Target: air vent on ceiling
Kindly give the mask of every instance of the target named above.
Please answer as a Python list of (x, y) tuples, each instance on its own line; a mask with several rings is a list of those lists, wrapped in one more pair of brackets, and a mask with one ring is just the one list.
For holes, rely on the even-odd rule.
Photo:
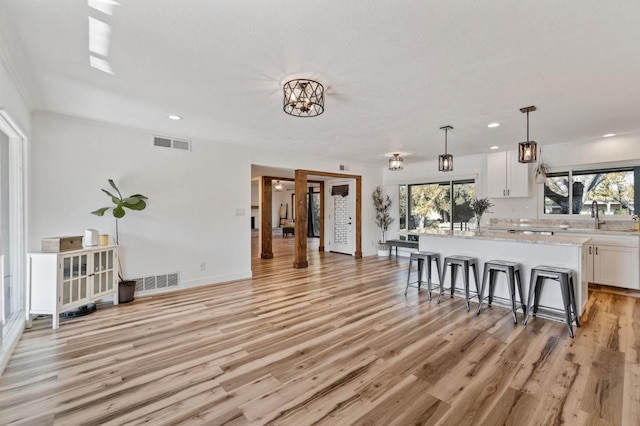
[(153, 145), (157, 147), (167, 148), (174, 149), (182, 151), (190, 151), (191, 147), (191, 141), (186, 140), (172, 139), (173, 138), (155, 136), (154, 138)]

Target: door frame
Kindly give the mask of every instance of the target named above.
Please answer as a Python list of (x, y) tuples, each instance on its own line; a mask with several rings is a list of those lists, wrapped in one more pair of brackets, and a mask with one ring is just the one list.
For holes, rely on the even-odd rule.
[[(295, 193), (305, 193), (307, 186), (309, 176), (317, 176), (334, 178), (339, 179), (355, 179), (355, 248), (354, 255), (357, 259), (362, 257), (362, 236), (361, 232), (362, 224), (362, 177), (359, 175), (355, 175), (340, 173), (324, 172), (301, 169), (295, 170)], [(294, 260), (293, 267), (298, 269), (308, 267), (307, 250), (307, 208), (304, 197), (300, 197), (296, 201), (295, 224), (295, 239)], [(321, 239), (320, 244), (321, 250), (324, 250), (324, 214), (321, 214)], [(324, 185), (321, 185), (321, 194), (324, 194)], [(325, 200), (321, 200), (323, 204)]]
[[(327, 206), (329, 214), (333, 215), (328, 222), (324, 222), (328, 225), (327, 228), (328, 244), (330, 248), (329, 251), (353, 256), (355, 251), (355, 221), (353, 220), (355, 217), (355, 199), (354, 195), (355, 191), (355, 183), (353, 179), (333, 179), (327, 182), (327, 193), (324, 195), (329, 198), (330, 202)], [(347, 246), (347, 250), (344, 251), (336, 249), (335, 234), (336, 225), (335, 206), (335, 197), (331, 195), (331, 187), (336, 186), (349, 185), (349, 192), (347, 198), (349, 216), (349, 231), (348, 242), (343, 245)]]

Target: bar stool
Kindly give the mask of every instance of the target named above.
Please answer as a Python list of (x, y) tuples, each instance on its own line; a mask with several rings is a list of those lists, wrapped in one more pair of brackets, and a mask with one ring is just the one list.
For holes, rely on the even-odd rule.
[(438, 299), (439, 304), (445, 289), (444, 286), (444, 279), (446, 275), (447, 267), (450, 267), (451, 273), (451, 286), (447, 289), (450, 290), (451, 297), (453, 297), (455, 288), (456, 278), (458, 268), (462, 269), (463, 277), (463, 282), (465, 293), (465, 302), (467, 311), (470, 311), (470, 307), (469, 302), (470, 298), (469, 273), (469, 267), (473, 268), (476, 288), (475, 295), (478, 295), (478, 282), (477, 259), (473, 257), (453, 255), (451, 256), (446, 256), (444, 259), (443, 273), (440, 279), (440, 293)]
[(523, 324), (526, 325), (531, 313), (535, 317), (538, 310), (539, 298), (542, 286), (545, 279), (550, 279), (559, 282), (561, 289), (566, 323), (568, 328), (570, 337), (574, 337), (572, 326), (574, 320), (577, 327), (580, 327), (577, 312), (573, 278), (573, 271), (570, 269), (551, 266), (535, 266), (531, 271), (529, 298), (528, 302), (529, 308), (525, 317)]
[(511, 308), (514, 324), (517, 324), (516, 305), (516, 283), (520, 299), (520, 306), (526, 316), (525, 297), (523, 297), (520, 269), (520, 264), (516, 262), (497, 260), (491, 260), (484, 263), (484, 268), (482, 285), (479, 296), (479, 305), (476, 314), (480, 314), (487, 282), (487, 278), (489, 278), (489, 284), (488, 305), (491, 306), (493, 299), (495, 286), (498, 273), (505, 272), (509, 290), (511, 303)]
[[(417, 283), (418, 292), (421, 286), (424, 265), (426, 261), (427, 273), (427, 284), (429, 300), (432, 300), (431, 291), (431, 263), (435, 260), (439, 280), (440, 278), (440, 257), (439, 253), (422, 251), (411, 252), (408, 270), (407, 283), (404, 294), (406, 295), (409, 287), (417, 287), (410, 285)], [(418, 273), (417, 281), (410, 282), (411, 276), (412, 264), (415, 259), (417, 261)]]

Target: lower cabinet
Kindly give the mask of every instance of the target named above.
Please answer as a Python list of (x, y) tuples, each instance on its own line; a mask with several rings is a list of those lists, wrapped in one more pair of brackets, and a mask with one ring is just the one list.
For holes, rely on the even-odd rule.
[(53, 316), (52, 325), (54, 329), (59, 327), (59, 314), (79, 307), (107, 296), (113, 296), (114, 304), (118, 304), (118, 248), (114, 246), (98, 247), (59, 253), (28, 253), (29, 307), (29, 316), (36, 314), (47, 314)]
[(595, 244), (589, 244), (584, 247), (587, 266), (587, 280), (593, 283), (632, 289), (640, 289), (640, 269), (639, 265), (640, 255), (640, 249), (629, 244), (625, 245), (614, 244), (605, 244), (593, 242)]

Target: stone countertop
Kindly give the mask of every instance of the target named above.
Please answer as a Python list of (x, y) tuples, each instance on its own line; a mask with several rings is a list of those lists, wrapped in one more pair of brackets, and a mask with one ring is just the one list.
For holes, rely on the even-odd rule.
[(526, 234), (512, 233), (504, 233), (485, 231), (478, 233), (474, 231), (456, 231), (434, 230), (414, 230), (406, 233), (409, 235), (419, 235), (438, 237), (468, 239), (481, 240), (536, 244), (558, 245), (571, 246), (580, 246), (590, 241), (590, 237), (582, 236)]
[(513, 230), (519, 232), (524, 232), (528, 231), (537, 232), (547, 232), (582, 235), (609, 235), (632, 236), (640, 237), (640, 231), (626, 230), (611, 230), (603, 229), (585, 228), (556, 226), (544, 226), (532, 224), (521, 224), (518, 226), (510, 226), (506, 225), (492, 226), (488, 228), (488, 231), (508, 231)]

